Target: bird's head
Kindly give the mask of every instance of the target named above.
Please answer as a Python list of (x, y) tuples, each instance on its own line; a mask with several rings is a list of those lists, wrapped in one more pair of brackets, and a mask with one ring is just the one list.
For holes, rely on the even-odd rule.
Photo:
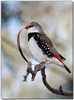
[(43, 32), (43, 30), (41, 26), (36, 22), (31, 22), (30, 24), (25, 27), (25, 28), (27, 31), (27, 33), (39, 32)]

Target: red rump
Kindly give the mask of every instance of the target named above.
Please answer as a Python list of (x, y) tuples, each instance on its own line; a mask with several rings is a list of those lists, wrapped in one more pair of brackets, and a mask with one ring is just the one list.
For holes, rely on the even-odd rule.
[(56, 57), (61, 63), (62, 61), (63, 60), (56, 55), (54, 55), (55, 59)]

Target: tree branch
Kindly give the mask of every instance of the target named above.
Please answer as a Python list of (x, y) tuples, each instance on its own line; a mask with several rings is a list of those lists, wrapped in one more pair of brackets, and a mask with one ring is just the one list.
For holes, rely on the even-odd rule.
[(62, 88), (62, 86), (60, 86), (60, 88), (58, 90), (53, 88), (47, 83), (46, 79), (45, 70), (45, 65), (44, 68), (41, 69), (42, 78), (43, 84), (44, 82), (45, 87), (53, 93), (66, 96), (72, 96), (74, 94), (71, 92), (64, 92)]
[(31, 73), (32, 77), (32, 80), (33, 82), (38, 71), (41, 71), (42, 79), (43, 83), (47, 89), (53, 93), (60, 95), (68, 96), (72, 96), (74, 94), (71, 92), (64, 92), (62, 88), (62, 87), (61, 85), (59, 89), (55, 89), (50, 86), (46, 80), (45, 68), (47, 67), (43, 66), (42, 67), (42, 63), (44, 66), (44, 62), (41, 63), (35, 66), (34, 71), (32, 69), (32, 64), (30, 62), (28, 65), (27, 72), (25, 76), (24, 77), (24, 81), (26, 81), (29, 74)]

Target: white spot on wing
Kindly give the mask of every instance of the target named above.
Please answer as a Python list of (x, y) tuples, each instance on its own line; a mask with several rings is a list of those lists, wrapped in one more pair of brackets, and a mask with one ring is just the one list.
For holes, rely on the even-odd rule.
[(37, 37), (40, 38), (39, 34), (37, 34)]
[(46, 44), (47, 46), (47, 43)]

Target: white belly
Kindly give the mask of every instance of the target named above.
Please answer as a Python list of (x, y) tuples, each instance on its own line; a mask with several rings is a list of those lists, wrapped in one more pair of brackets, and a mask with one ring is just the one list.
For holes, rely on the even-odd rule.
[(38, 46), (36, 42), (33, 37), (29, 40), (28, 44), (29, 48), (29, 49), (32, 55), (36, 60), (40, 62), (45, 61), (45, 56), (44, 56), (42, 51)]

